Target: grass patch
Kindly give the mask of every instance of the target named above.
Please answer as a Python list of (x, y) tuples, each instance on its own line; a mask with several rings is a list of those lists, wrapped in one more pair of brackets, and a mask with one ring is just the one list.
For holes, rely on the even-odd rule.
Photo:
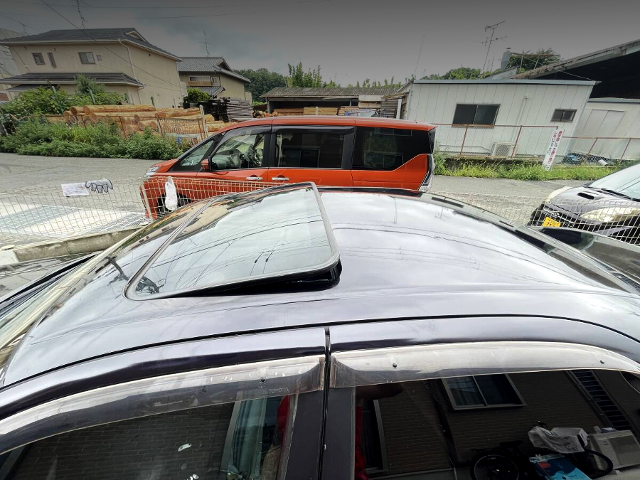
[(437, 153), (434, 157), (436, 166), (435, 175), (483, 178), (502, 178), (518, 180), (596, 180), (630, 165), (629, 163), (610, 166), (601, 166), (581, 165), (577, 166), (565, 165), (557, 165), (548, 171), (544, 170), (540, 164), (517, 164), (509, 165), (492, 163), (488, 164), (483, 164), (476, 161), (470, 162), (461, 161), (455, 166), (448, 166), (445, 156)]
[(116, 123), (106, 124), (89, 125), (85, 127), (51, 123), (35, 120), (30, 120), (17, 126), (13, 134), (0, 138), (0, 151), (28, 155), (112, 158), (134, 158), (158, 160), (163, 160), (175, 158), (185, 151), (188, 145), (179, 145), (173, 138), (164, 138), (153, 133), (149, 130), (124, 137)]

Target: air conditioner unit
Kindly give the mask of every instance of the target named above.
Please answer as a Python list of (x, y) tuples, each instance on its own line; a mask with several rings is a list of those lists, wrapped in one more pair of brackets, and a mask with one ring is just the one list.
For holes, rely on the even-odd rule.
[(499, 143), (497, 142), (493, 144), (491, 151), (491, 156), (496, 157), (509, 157), (513, 154), (514, 144), (510, 143)]
[[(613, 463), (614, 469), (632, 466), (640, 464), (640, 445), (631, 431), (627, 430), (604, 433), (589, 434), (588, 448), (599, 452), (608, 457)], [(604, 462), (596, 458), (599, 468), (605, 468)]]

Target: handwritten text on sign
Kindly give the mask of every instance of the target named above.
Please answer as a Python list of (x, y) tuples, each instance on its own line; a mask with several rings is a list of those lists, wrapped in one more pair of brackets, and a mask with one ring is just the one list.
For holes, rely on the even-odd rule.
[(558, 129), (553, 132), (548, 150), (542, 165), (545, 170), (549, 171), (553, 164), (558, 148), (564, 132), (563, 130)]

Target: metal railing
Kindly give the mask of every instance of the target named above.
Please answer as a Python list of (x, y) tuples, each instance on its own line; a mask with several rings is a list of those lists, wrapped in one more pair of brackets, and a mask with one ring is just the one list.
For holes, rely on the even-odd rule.
[[(560, 127), (549, 125), (463, 125), (435, 123), (437, 127), (436, 140), (438, 150), (454, 158), (469, 157), (512, 160), (517, 159), (542, 160), (547, 152), (550, 143), (551, 135)], [(605, 137), (571, 136), (563, 136), (556, 157), (556, 162), (573, 163), (595, 162), (602, 160), (609, 162), (622, 160), (629, 161), (640, 160), (640, 137)]]
[[(165, 214), (172, 206), (167, 200), (167, 177), (155, 176), (142, 181), (102, 182), (86, 182), (76, 189), (77, 196), (65, 196), (62, 191), (51, 191), (35, 190), (16, 193), (0, 194), (0, 246), (66, 238), (113, 231), (143, 225)], [(562, 201), (555, 199), (543, 208), (546, 193), (541, 192), (540, 196), (510, 196), (438, 192), (437, 194), (475, 206), (501, 216), (513, 225), (559, 226), (590, 231), (632, 243), (640, 243), (640, 213), (624, 199), (598, 203), (598, 207), (594, 210), (593, 203), (586, 199), (582, 201)], [(176, 195), (174, 205), (181, 206), (191, 202), (221, 194), (252, 191), (276, 185), (257, 181), (236, 181), (201, 179), (185, 179), (173, 177)]]

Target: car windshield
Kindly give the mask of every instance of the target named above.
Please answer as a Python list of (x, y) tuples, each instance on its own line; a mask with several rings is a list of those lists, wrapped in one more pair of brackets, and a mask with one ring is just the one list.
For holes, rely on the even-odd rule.
[(619, 193), (637, 200), (640, 200), (640, 164), (632, 167), (626, 168), (620, 171), (605, 177), (590, 184), (590, 187)]

